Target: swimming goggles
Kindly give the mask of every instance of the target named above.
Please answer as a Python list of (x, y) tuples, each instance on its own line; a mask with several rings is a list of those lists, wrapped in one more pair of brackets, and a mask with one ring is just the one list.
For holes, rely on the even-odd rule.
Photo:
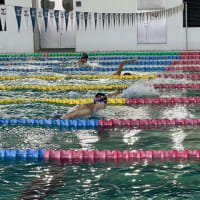
[(94, 103), (98, 102), (103, 103), (105, 103), (106, 105), (107, 101), (106, 99), (102, 100), (104, 99), (98, 100), (94, 99)]

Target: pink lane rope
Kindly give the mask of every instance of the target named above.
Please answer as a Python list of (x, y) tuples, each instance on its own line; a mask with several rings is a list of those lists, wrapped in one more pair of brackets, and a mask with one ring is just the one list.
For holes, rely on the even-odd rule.
[(182, 79), (186, 79), (195, 80), (199, 80), (200, 78), (200, 74), (159, 74), (158, 73), (157, 78), (167, 78)]
[(198, 59), (196, 60), (200, 59), (200, 55), (181, 55), (181, 59)]
[(182, 52), (178, 53), (181, 55), (200, 55), (200, 51), (184, 51)]
[(192, 64), (199, 65), (200, 64), (200, 60), (173, 60), (172, 63), (172, 65), (194, 65)]
[(187, 88), (198, 89), (200, 88), (200, 84), (191, 84), (193, 83), (189, 84), (169, 84), (165, 83), (167, 84), (156, 84), (152, 85), (155, 87), (153, 88), (160, 89), (165, 89), (163, 88), (172, 89), (185, 89)]
[(176, 66), (178, 67), (172, 66), (166, 66), (165, 69), (165, 71), (180, 71), (178, 70), (183, 71), (200, 71), (200, 67), (198, 66)]
[(99, 122), (99, 126), (101, 127), (105, 127), (122, 126), (126, 126), (143, 127), (154, 127), (169, 126), (186, 125), (200, 125), (200, 119), (179, 119), (176, 118), (172, 119), (110, 119), (108, 120), (104, 119), (100, 119)]
[(186, 98), (182, 97), (178, 98), (173, 97), (171, 98), (136, 98), (130, 99), (132, 98), (126, 98), (125, 101), (126, 105), (136, 105), (140, 104), (144, 105), (149, 104), (157, 105), (166, 104), (196, 104), (200, 103), (200, 98), (194, 97), (184, 97)]
[(97, 159), (106, 160), (118, 160), (125, 159), (123, 160), (138, 159), (151, 159), (155, 158), (159, 159), (170, 158), (180, 158), (189, 159), (187, 158), (199, 159), (200, 157), (200, 150), (196, 149), (198, 150), (185, 150), (181, 151), (173, 150), (166, 151), (168, 150), (146, 150), (148, 151), (138, 150), (134, 151), (126, 150), (122, 152), (117, 150), (109, 151), (111, 150), (105, 150), (101, 151), (95, 150), (87, 151), (89, 150), (81, 150), (77, 151), (73, 150), (57, 150), (59, 151), (51, 150), (46, 150), (44, 153), (44, 159), (48, 161), (53, 159), (60, 160), (65, 160), (63, 159), (70, 160), (77, 160), (83, 162), (87, 160), (93, 160)]

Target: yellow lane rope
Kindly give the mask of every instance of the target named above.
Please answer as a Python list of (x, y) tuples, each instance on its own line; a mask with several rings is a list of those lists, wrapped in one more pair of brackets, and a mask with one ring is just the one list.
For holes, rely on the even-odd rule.
[(75, 86), (69, 85), (52, 86), (40, 85), (42, 86), (36, 85), (8, 85), (0, 86), (0, 90), (6, 90), (23, 89), (41, 90), (99, 90), (104, 89), (106, 90), (121, 89), (127, 88), (128, 85), (121, 84), (123, 85), (73, 85)]
[[(42, 98), (19, 98), (15, 99), (9, 98), (11, 99), (0, 99), (0, 104), (9, 104), (13, 103), (30, 102), (38, 102), (55, 103), (60, 104), (73, 105), (89, 103), (93, 102), (93, 100), (92, 98), (78, 99), (70, 99), (64, 98), (66, 99), (56, 98), (49, 98), (51, 99), (46, 98), (40, 99)], [(108, 104), (120, 104), (124, 105), (125, 103), (125, 98), (109, 98), (108, 100)]]
[(142, 79), (140, 78), (147, 79), (153, 79), (157, 77), (158, 76), (151, 74), (153, 75), (124, 75), (120, 76), (116, 75), (71, 75), (53, 76), (0, 76), (0, 80), (13, 80), (29, 78), (37, 79), (50, 80), (54, 80), (66, 78), (75, 79), (98, 79), (102, 78), (109, 79), (107, 78), (114, 79)]

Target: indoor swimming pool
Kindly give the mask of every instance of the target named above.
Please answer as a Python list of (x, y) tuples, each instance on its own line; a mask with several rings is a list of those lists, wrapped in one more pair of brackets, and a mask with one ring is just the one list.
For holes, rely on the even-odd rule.
[[(47, 53), (37, 54), (0, 55), (0, 107), (1, 111), (0, 120), (0, 187), (1, 194), (0, 199), (4, 200), (17, 199), (57, 199), (61, 200), (72, 199), (168, 199), (200, 199), (199, 187), (200, 183), (199, 172), (200, 159), (195, 155), (190, 153), (183, 157), (181, 153), (185, 150), (193, 151), (200, 148), (199, 140), (200, 114), (200, 78), (199, 74), (200, 52), (105, 52), (103, 53), (89, 53), (89, 61), (87, 65), (75, 68), (72, 67), (78, 60), (81, 54), (75, 53), (69, 54), (59, 53), (51, 54)], [(114, 158), (94, 159), (80, 159), (75, 161), (71, 159), (45, 159), (46, 150), (58, 150), (92, 151), (117, 150), (121, 152), (128, 150), (132, 151), (165, 150), (177, 150), (167, 156), (148, 156), (124, 159)], [(108, 94), (116, 91), (121, 91), (119, 95), (108, 100), (108, 104), (105, 109), (77, 121), (64, 121), (60, 119), (54, 119), (57, 115), (62, 116), (73, 109), (79, 104), (92, 102), (96, 93), (101, 92)], [(132, 76), (112, 76), (117, 69), (121, 61), (136, 58), (136, 62), (124, 66), (123, 72), (130, 72)], [(29, 150), (41, 150), (41, 157), (28, 155)], [(25, 154), (18, 156), (19, 150), (24, 150)]]

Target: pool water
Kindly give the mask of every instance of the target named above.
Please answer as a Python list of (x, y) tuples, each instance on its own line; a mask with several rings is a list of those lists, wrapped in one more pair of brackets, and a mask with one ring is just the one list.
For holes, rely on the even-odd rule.
[[(80, 163), (62, 163), (29, 160), (4, 160), (0, 159), (0, 199), (4, 200), (25, 199), (57, 199), (61, 200), (72, 199), (171, 199), (200, 199), (200, 183), (199, 166), (200, 160), (177, 160), (173, 159), (163, 160), (158, 159), (150, 160), (146, 159), (142, 160), (134, 160), (130, 162), (124, 162)], [(95, 149), (102, 150), (136, 150), (140, 149), (145, 150), (153, 149), (157, 150), (164, 149), (168, 150), (175, 149), (180, 151), (186, 149), (200, 149), (200, 143), (199, 126), (182, 126), (164, 127), (148, 129), (142, 129), (127, 127), (119, 128), (99, 128), (81, 129), (49, 126), (9, 125), (0, 125), (0, 149), (17, 149), (73, 149), (78, 150), (83, 149), (91, 150)], [(117, 119), (174, 118), (200, 118), (199, 113), (200, 105), (175, 104), (177, 105), (137, 105), (131, 106), (113, 105), (88, 117), (94, 119)], [(86, 85), (98, 84), (102, 85), (117, 84), (134, 84), (139, 91), (135, 96), (153, 96), (155, 91), (146, 89), (146, 84), (151, 85), (155, 83), (197, 83), (199, 82), (183, 79), (179, 80), (158, 78), (151, 80), (143, 80), (93, 79), (89, 80), (79, 79), (61, 79), (54, 81), (35, 79), (22, 79), (10, 81), (5, 80), (1, 80), (1, 85)], [(0, 107), (1, 111), (0, 118), (43, 118), (48, 115), (53, 116), (58, 114), (63, 115), (73, 108), (73, 106), (58, 104), (35, 102), (22, 102), (24, 103), (1, 104)], [(50, 91), (28, 90), (2, 90), (0, 94), (0, 99), (11, 98), (92, 98), (99, 90), (77, 91)], [(163, 89), (157, 91), (160, 97), (199, 97), (199, 91), (188, 89)], [(33, 72), (28, 75), (44, 75), (54, 76), (62, 74), (69, 74), (69, 72)], [(11, 72), (1, 72), (1, 76), (21, 76), (28, 73), (17, 72), (14, 74)], [(136, 72), (133, 74), (157, 74), (162, 72)], [(72, 72), (75, 74), (87, 74), (91, 72)], [(114, 91), (100, 90), (107, 94)], [(25, 68), (39, 67), (30, 65)], [(106, 72), (106, 75), (113, 74), (110, 72)]]

